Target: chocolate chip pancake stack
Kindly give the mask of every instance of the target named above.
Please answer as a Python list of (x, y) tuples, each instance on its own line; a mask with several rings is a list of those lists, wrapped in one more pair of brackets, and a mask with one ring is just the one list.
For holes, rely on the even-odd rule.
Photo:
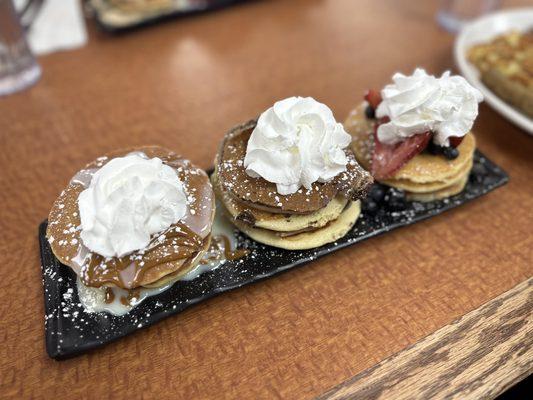
[[(459, 193), (463, 190), (467, 182), (470, 171), (473, 165), (473, 158), (475, 147), (475, 139), (473, 133), (468, 133), (457, 147), (458, 155), (455, 159), (449, 159), (441, 155), (435, 155), (426, 151), (416, 154), (391, 176), (381, 179), (376, 177), (380, 182), (405, 191), (406, 199), (418, 201), (432, 201), (449, 197)], [(351, 112), (344, 124), (346, 131), (352, 135), (351, 147), (355, 154), (357, 159), (366, 170), (372, 170), (373, 151), (375, 144), (375, 132), (377, 121), (374, 119), (370, 119), (365, 116), (365, 105), (361, 105)]]
[[(145, 287), (160, 287), (190, 271), (197, 265), (209, 246), (215, 209), (214, 194), (207, 175), (187, 160), (164, 148), (154, 146), (113, 152), (97, 159), (89, 164), (75, 176), (54, 203), (48, 219), (47, 236), (53, 252), (60, 262), (72, 268), (86, 286), (97, 287), (117, 287), (129, 290)], [(90, 250), (83, 244), (79, 202), (80, 195), (88, 186), (96, 172), (112, 160), (132, 154), (141, 156), (148, 161), (157, 158), (166, 166), (170, 167), (181, 183), (186, 197), (187, 207), (183, 217), (166, 228), (150, 236), (148, 246), (120, 256), (106, 256)], [(153, 183), (144, 193), (143, 202), (136, 204), (146, 209), (146, 203), (153, 200), (156, 189)], [(137, 183), (143, 171), (133, 170), (133, 178)], [(124, 186), (110, 189), (115, 191), (111, 196), (117, 196), (119, 190), (125, 190)], [(132, 228), (122, 229), (128, 236), (136, 229), (136, 225)], [(118, 186), (116, 178), (119, 172), (107, 184)], [(142, 215), (142, 209), (134, 215)], [(119, 230), (123, 228), (119, 224), (115, 227)], [(162, 186), (167, 191), (172, 190)]]
[(259, 177), (253, 177), (247, 174), (244, 164), (248, 142), (257, 122), (255, 120), (236, 127), (225, 136), (215, 161), (216, 168), (212, 178), (214, 188), (225, 212), (237, 228), (255, 240), (273, 246), (291, 250), (314, 248), (341, 238), (353, 227), (360, 213), (360, 199), (365, 196), (373, 181), (371, 176), (358, 165), (351, 150), (345, 150), (348, 161), (346, 170), (327, 182), (314, 182), (309, 189), (302, 187), (292, 194), (281, 195), (276, 189), (276, 184)]

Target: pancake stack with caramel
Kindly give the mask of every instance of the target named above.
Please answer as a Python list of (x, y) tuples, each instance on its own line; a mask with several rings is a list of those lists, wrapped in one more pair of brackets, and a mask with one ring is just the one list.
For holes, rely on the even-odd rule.
[[(89, 164), (75, 176), (54, 203), (48, 219), (47, 237), (53, 252), (60, 262), (72, 268), (85, 286), (98, 287), (117, 287), (128, 290), (146, 287), (160, 287), (178, 278), (191, 270), (197, 265), (209, 246), (215, 209), (214, 194), (207, 175), (187, 160), (164, 148), (153, 146), (113, 152), (97, 159)], [(172, 168), (181, 182), (187, 199), (187, 208), (183, 217), (165, 229), (150, 236), (148, 246), (119, 257), (105, 257), (90, 250), (84, 245), (81, 235), (80, 211), (78, 201), (80, 194), (88, 187), (93, 175), (111, 160), (131, 154), (138, 154), (147, 159), (160, 158), (162, 164)], [(152, 192), (147, 191), (148, 198)]]
[(258, 121), (253, 120), (245, 124), (235, 127), (224, 138), (215, 161), (215, 171), (212, 176), (213, 186), (224, 211), (237, 228), (255, 240), (265, 244), (290, 250), (314, 248), (341, 238), (351, 229), (360, 213), (360, 199), (365, 196), (368, 189), (372, 182), (371, 176), (359, 166), (351, 150), (345, 150), (348, 161), (346, 170), (327, 182), (314, 182), (309, 190), (302, 187), (294, 193), (283, 195), (276, 190), (276, 184), (259, 177), (253, 177), (247, 174), (244, 164), (248, 141)]
[[(418, 153), (390, 176), (382, 177), (374, 175), (375, 179), (389, 186), (404, 190), (407, 200), (422, 201), (432, 201), (449, 197), (461, 192), (467, 183), (469, 174), (473, 165), (473, 156), (475, 148), (475, 136), (470, 131), (464, 138), (461, 143), (457, 146), (458, 156), (452, 160), (440, 155), (431, 154), (427, 149)], [(367, 106), (363, 104), (351, 112), (344, 124), (346, 131), (352, 135), (352, 142), (351, 147), (355, 154), (358, 161), (366, 169), (372, 172), (372, 162), (375, 143), (375, 134), (377, 120), (366, 117), (365, 110)]]

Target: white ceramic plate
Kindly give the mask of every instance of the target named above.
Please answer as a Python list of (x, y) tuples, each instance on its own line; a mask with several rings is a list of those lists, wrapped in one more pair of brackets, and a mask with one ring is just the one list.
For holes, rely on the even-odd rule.
[(468, 49), (473, 45), (490, 41), (492, 38), (512, 30), (525, 31), (533, 28), (533, 7), (510, 9), (490, 14), (477, 19), (467, 24), (461, 31), (455, 40), (454, 51), (455, 61), (461, 73), (468, 81), (482, 92), (485, 98), (485, 101), (505, 117), (529, 133), (533, 135), (533, 120), (520, 111), (504, 101), (488, 88), (481, 82), (478, 70), (473, 65), (469, 63), (466, 57)]

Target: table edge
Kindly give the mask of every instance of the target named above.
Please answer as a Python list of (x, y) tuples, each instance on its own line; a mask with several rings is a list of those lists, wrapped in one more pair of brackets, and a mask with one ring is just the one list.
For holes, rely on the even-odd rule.
[(401, 351), (385, 359), (374, 366), (335, 386), (317, 398), (321, 400), (355, 399), (362, 398), (366, 399), (449, 398), (474, 399), (493, 399), (508, 388), (533, 373), (533, 278), (529, 278), (502, 294)]

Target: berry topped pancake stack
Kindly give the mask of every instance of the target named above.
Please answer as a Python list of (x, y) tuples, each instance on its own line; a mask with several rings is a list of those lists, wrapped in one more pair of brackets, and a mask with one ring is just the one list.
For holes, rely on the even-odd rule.
[(222, 143), (215, 162), (216, 170), (212, 177), (213, 185), (226, 213), (238, 228), (253, 239), (266, 244), (291, 250), (314, 248), (341, 238), (351, 229), (360, 213), (360, 200), (365, 195), (373, 181), (371, 176), (358, 164), (353, 153), (349, 148), (351, 138), (335, 120), (330, 109), (312, 98), (293, 97), (280, 101), (261, 115), (259, 119), (236, 127), (227, 134)]
[(473, 156), (475, 148), (475, 139), (471, 129), (478, 112), (478, 103), (483, 100), (481, 93), (466, 82), (464, 78), (446, 73), (439, 78), (428, 75), (423, 69), (417, 69), (411, 77), (397, 74), (393, 77), (394, 83), (385, 87), (381, 92), (369, 91), (365, 97), (366, 102), (351, 112), (345, 123), (345, 129), (352, 135), (353, 141), (351, 146), (359, 162), (370, 171), (376, 180), (389, 186), (404, 190), (407, 200), (431, 201), (455, 195), (463, 190), (473, 164)]

